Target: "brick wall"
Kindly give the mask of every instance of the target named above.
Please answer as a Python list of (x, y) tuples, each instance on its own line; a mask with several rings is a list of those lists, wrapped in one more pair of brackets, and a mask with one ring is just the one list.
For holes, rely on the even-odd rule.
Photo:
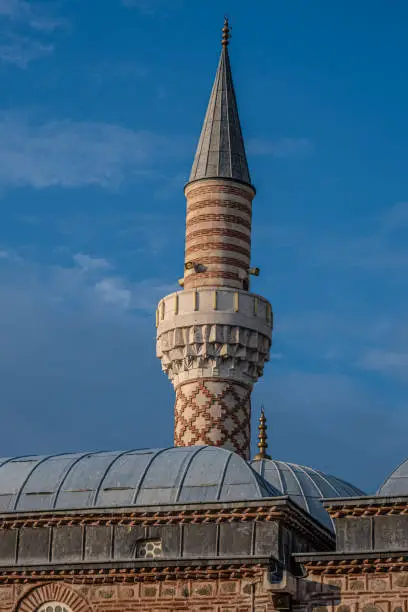
[(300, 597), (303, 601), (296, 606), (295, 610), (309, 612), (408, 612), (408, 572), (387, 572), (381, 573), (346, 575), (315, 575), (311, 573), (306, 581), (302, 581)]
[(195, 581), (183, 580), (172, 582), (88, 585), (71, 585), (63, 583), (24, 585), (0, 585), (0, 612), (34, 612), (39, 606), (48, 601), (56, 601), (67, 604), (75, 612), (157, 612), (161, 611), (218, 612), (269, 612), (274, 609), (271, 593), (263, 588), (263, 575), (255, 580), (240, 579)]

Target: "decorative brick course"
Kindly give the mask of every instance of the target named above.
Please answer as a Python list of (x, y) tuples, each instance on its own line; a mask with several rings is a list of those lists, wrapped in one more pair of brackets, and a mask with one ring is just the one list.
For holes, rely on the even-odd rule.
[(249, 230), (251, 229), (251, 225), (250, 221), (238, 216), (228, 214), (218, 213), (206, 213), (188, 217), (186, 225), (187, 229), (192, 226), (196, 225), (203, 222), (205, 223), (210, 222), (212, 223), (217, 222), (230, 223), (243, 226)]
[(205, 208), (223, 208), (240, 211), (246, 213), (250, 218), (252, 213), (251, 208), (251, 202), (243, 203), (232, 200), (222, 199), (210, 199), (206, 200), (201, 200), (197, 202), (189, 202), (187, 212), (187, 218), (192, 212), (199, 211)]
[(222, 228), (212, 227), (198, 230), (192, 231), (186, 234), (186, 244), (193, 240), (197, 240), (199, 238), (203, 238), (215, 236), (219, 236), (236, 238), (245, 242), (250, 243), (250, 236), (237, 230), (226, 228)]
[(200, 256), (197, 263), (206, 264), (225, 264), (230, 266), (234, 266), (238, 268), (244, 268), (246, 262), (242, 260), (229, 257), (221, 256)]
[(237, 272), (231, 272), (214, 270), (210, 272), (201, 272), (199, 280), (196, 275), (192, 275), (185, 279), (185, 288), (188, 289), (196, 287), (212, 286), (216, 287), (231, 286), (229, 287), (241, 288), (242, 284)]
[(219, 184), (223, 180), (209, 179), (202, 183), (191, 183), (186, 187), (185, 192), (187, 198), (196, 198), (211, 194), (226, 194), (239, 196), (246, 200), (251, 200), (254, 196), (254, 190), (248, 186), (244, 187), (238, 187), (235, 185), (225, 183)]
[(217, 252), (224, 251), (239, 253), (248, 257), (249, 259), (250, 253), (250, 247), (245, 247), (232, 243), (226, 243), (222, 241), (207, 241), (201, 244), (189, 245), (186, 249), (186, 258), (198, 251), (213, 251)]
[(199, 581), (192, 579), (183, 579), (172, 581), (164, 581), (141, 584), (133, 583), (129, 574), (130, 580), (124, 584), (85, 585), (78, 583), (67, 584), (62, 582), (49, 583), (40, 581), (33, 587), (23, 588), (23, 595), (19, 596), (21, 589), (19, 585), (12, 587), (5, 585), (0, 586), (0, 612), (35, 612), (45, 603), (55, 601), (65, 605), (73, 612), (176, 612), (180, 611), (201, 612), (249, 612), (253, 610), (267, 612), (274, 610), (271, 593), (262, 587), (264, 570), (259, 568), (252, 578), (244, 579), (206, 579)]
[(67, 585), (62, 582), (44, 584), (33, 589), (21, 599), (13, 609), (16, 612), (35, 612), (43, 604), (55, 601), (68, 606), (74, 612), (91, 612), (92, 610), (89, 604), (82, 596)]

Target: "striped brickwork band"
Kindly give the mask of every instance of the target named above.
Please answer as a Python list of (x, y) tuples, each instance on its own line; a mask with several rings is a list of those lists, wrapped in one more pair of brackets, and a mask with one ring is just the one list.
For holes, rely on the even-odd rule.
[(254, 193), (251, 187), (216, 179), (189, 184), (186, 188), (187, 206), (185, 252), (185, 261), (190, 263), (190, 268), (184, 272), (184, 288), (191, 288), (209, 285), (242, 288), (250, 266), (251, 232), (252, 200)]

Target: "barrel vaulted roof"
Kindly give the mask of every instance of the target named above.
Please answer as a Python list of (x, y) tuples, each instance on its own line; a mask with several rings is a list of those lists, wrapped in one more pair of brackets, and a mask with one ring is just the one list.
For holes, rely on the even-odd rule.
[(225, 449), (207, 446), (130, 450), (122, 452), (103, 452), (17, 457), (0, 460), (0, 512), (139, 506), (181, 503), (251, 500), (280, 495), (279, 491), (261, 477), (239, 456)]

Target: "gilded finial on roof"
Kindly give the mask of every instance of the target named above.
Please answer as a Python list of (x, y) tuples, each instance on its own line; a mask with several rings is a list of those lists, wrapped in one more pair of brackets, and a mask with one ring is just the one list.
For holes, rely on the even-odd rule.
[(231, 35), (230, 36), (231, 29), (229, 26), (228, 16), (225, 16), (223, 29), (222, 30), (222, 46), (224, 47), (228, 46)]
[(266, 453), (267, 447), (268, 447), (267, 440), (267, 431), (266, 418), (264, 412), (264, 408), (262, 405), (258, 428), (259, 432), (258, 437), (258, 444), (259, 452), (254, 458), (254, 460), (271, 459), (271, 456)]

